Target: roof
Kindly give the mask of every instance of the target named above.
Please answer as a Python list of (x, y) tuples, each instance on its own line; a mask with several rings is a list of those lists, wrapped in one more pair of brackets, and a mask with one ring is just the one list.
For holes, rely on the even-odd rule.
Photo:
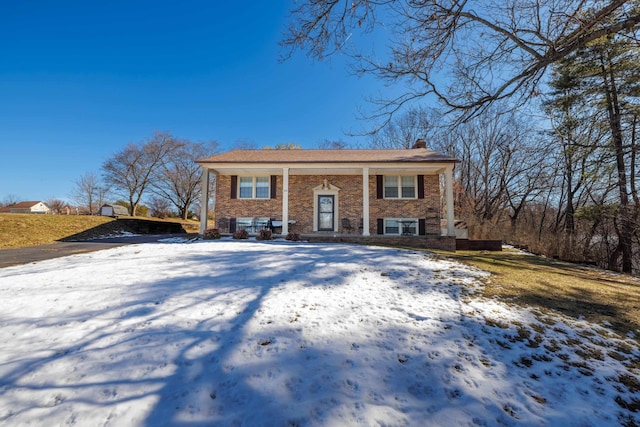
[(124, 214), (128, 215), (129, 212), (127, 207), (118, 204), (114, 204), (106, 203), (101, 206), (101, 210), (105, 207), (110, 207), (113, 209), (114, 213)]
[(8, 206), (8, 207), (12, 209), (28, 209), (40, 203), (47, 205), (43, 202), (39, 201), (24, 201)]
[(257, 164), (298, 163), (305, 163), (309, 164), (318, 163), (390, 163), (407, 162), (412, 163), (416, 162), (425, 163), (455, 163), (456, 159), (438, 152), (420, 148), (412, 149), (360, 150), (356, 149), (344, 150), (308, 150), (304, 149), (280, 150), (269, 149), (255, 150), (233, 150), (198, 160), (197, 163), (202, 164), (212, 163), (219, 164), (253, 163)]

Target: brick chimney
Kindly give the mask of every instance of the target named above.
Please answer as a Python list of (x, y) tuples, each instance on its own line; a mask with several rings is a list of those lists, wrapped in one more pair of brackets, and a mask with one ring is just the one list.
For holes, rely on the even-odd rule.
[(412, 147), (412, 149), (426, 149), (426, 142), (424, 139), (420, 138), (416, 140)]

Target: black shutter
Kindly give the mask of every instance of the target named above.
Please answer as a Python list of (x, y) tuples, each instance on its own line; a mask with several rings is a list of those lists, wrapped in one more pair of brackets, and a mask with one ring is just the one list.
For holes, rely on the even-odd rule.
[(377, 199), (382, 199), (384, 192), (383, 194), (384, 189), (383, 184), (383, 175), (377, 175), (376, 178), (376, 195)]
[(272, 199), (276, 199), (277, 194), (276, 190), (277, 182), (277, 176), (275, 175), (271, 175), (270, 178), (270, 198)]
[(236, 230), (236, 218), (230, 218), (229, 225), (229, 231), (230, 233), (234, 233)]
[(384, 234), (384, 220), (380, 218), (378, 218), (377, 221), (377, 234), (382, 235), (380, 234)]
[(424, 199), (425, 195), (424, 189), (425, 191), (424, 184), (424, 175), (419, 175), (417, 176), (418, 188), (418, 199)]
[(236, 199), (237, 197), (237, 181), (238, 177), (234, 175), (232, 176), (231, 177), (231, 181), (230, 198), (232, 199)]
[(419, 235), (425, 235), (426, 233), (426, 223), (425, 219), (421, 218), (423, 219), (419, 219), (419, 225), (418, 223), (419, 229)]

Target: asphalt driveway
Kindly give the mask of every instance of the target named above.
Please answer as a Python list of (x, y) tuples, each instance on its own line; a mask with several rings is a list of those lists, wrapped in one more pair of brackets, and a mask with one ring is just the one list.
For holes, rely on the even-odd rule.
[(186, 234), (176, 234), (142, 235), (117, 237), (71, 242), (59, 242), (51, 244), (11, 249), (4, 249), (0, 250), (0, 268), (46, 260), (76, 254), (97, 251), (130, 244), (152, 243), (164, 239), (175, 237), (191, 238), (195, 238), (199, 235), (194, 233)]

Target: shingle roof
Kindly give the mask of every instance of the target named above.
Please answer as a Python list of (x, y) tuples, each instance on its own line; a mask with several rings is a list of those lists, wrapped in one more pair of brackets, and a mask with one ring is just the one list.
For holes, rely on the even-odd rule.
[(31, 208), (41, 202), (39, 201), (23, 201), (10, 206), (9, 207), (9, 208), (13, 208), (24, 209)]
[(356, 162), (379, 163), (418, 162), (456, 162), (456, 159), (440, 153), (419, 148), (417, 149), (370, 150), (308, 150), (304, 149), (282, 150), (265, 149), (261, 150), (233, 150), (198, 160), (199, 164), (214, 163), (335, 163), (352, 163)]

